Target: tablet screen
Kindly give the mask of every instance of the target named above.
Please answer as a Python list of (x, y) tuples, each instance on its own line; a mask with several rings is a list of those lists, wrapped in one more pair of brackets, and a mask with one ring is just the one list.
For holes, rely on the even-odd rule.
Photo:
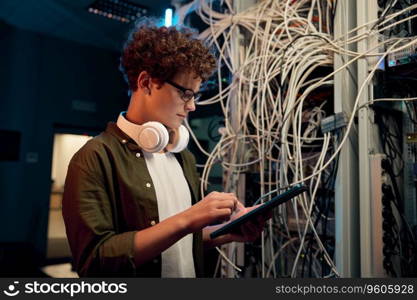
[(237, 219), (227, 224), (215, 231), (210, 234), (210, 237), (213, 239), (217, 237), (228, 233), (232, 231), (237, 229), (241, 224), (257, 217), (258, 216), (263, 214), (277, 206), (289, 200), (307, 190), (306, 186), (302, 184), (298, 184), (285, 192), (274, 197), (270, 200), (264, 203), (258, 207), (243, 215)]

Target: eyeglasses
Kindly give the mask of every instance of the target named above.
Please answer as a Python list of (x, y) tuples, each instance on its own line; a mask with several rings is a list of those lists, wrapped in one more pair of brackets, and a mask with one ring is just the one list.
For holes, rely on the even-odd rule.
[(178, 89), (181, 99), (185, 102), (187, 102), (191, 100), (192, 98), (197, 103), (203, 94), (200, 92), (195, 93), (190, 89), (185, 88), (169, 80), (165, 80), (165, 82), (171, 85), (177, 89)]

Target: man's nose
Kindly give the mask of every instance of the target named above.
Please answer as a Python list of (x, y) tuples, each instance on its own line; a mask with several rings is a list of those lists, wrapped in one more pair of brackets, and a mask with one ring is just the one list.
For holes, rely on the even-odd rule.
[(191, 111), (195, 111), (196, 109), (196, 107), (194, 99), (192, 99), (186, 102), (186, 106), (185, 107), (186, 111), (190, 112)]

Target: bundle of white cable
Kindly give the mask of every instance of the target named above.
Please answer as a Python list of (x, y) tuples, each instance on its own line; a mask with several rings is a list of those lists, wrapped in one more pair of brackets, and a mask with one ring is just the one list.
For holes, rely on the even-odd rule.
[[(292, 1), (263, 0), (243, 12), (235, 13), (229, 0), (222, 1), (229, 13), (220, 13), (212, 8), (212, 0), (195, 0), (190, 7), (194, 7), (204, 22), (210, 25), (200, 36), (216, 48), (219, 56), (218, 78), (219, 94), (203, 102), (202, 106), (220, 102), (225, 118), (225, 128), (217, 145), (210, 153), (201, 147), (196, 138), (192, 135), (198, 146), (208, 157), (202, 173), (201, 194), (206, 192), (210, 171), (215, 163), (221, 163), (228, 175), (248, 171), (260, 173), (260, 193), (268, 195), (262, 200), (269, 199), (282, 188), (305, 181), (310, 188), (308, 193), (292, 201), (292, 205), (280, 207), (262, 240), (263, 252), (261, 266), (263, 276), (277, 276), (275, 259), (284, 254), (291, 255), (294, 262), (290, 270), (281, 270), (280, 274), (297, 276), (299, 258), (306, 249), (309, 239), (315, 239), (311, 250), (316, 250), (311, 263), (314, 274), (319, 274), (322, 262), (317, 259), (319, 253), (332, 272), (327, 276), (339, 276), (333, 260), (322, 242), (313, 223), (317, 215), (314, 209), (317, 192), (325, 171), (335, 159), (343, 146), (353, 125), (353, 119), (358, 107), (359, 96), (368, 85), (379, 63), (386, 55), (399, 51), (417, 43), (415, 39), (402, 46), (397, 39), (384, 40), (366, 53), (360, 53), (346, 49), (346, 45), (360, 41), (402, 22), (408, 21), (412, 16), (392, 24), (395, 17), (417, 8), (413, 5), (399, 12), (389, 15), (371, 33), (370, 30), (377, 20), (353, 29), (344, 36), (334, 39), (330, 30), (332, 0), (310, 0)], [(327, 99), (317, 102), (315, 107), (306, 108), (306, 99), (318, 88), (332, 86), (334, 75), (358, 60), (373, 57), (381, 57), (360, 87), (347, 126), (339, 143), (334, 144), (335, 138), (330, 133), (320, 136), (319, 125), (325, 114), (323, 106)], [(322, 67), (333, 68), (333, 60), (335, 53), (344, 55), (349, 59), (344, 65), (322, 77), (311, 77), (314, 71)], [(243, 32), (249, 39), (246, 47), (237, 52), (232, 51), (235, 37)], [(233, 75), (232, 82), (224, 88), (221, 70), (223, 64)], [(322, 149), (312, 155), (306, 152), (312, 141), (322, 143)], [(279, 234), (278, 228), (284, 228), (285, 232), (280, 235), (280, 245), (277, 250), (274, 242)], [(288, 215), (292, 215), (296, 222), (295, 228), (288, 228)], [(378, 54), (379, 48), (390, 44), (387, 51)], [(230, 101), (235, 101), (235, 110), (230, 111)], [(236, 182), (226, 182), (226, 187), (236, 186)], [(235, 180), (236, 176), (226, 176), (226, 180)], [(310, 231), (314, 237), (307, 236)], [(235, 121), (231, 124), (232, 114)]]

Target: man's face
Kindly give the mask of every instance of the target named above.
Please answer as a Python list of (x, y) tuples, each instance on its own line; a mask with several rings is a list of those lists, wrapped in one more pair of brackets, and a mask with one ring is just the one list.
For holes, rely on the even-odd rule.
[[(152, 116), (151, 119), (159, 122), (170, 128), (178, 128), (187, 116), (189, 112), (195, 110), (194, 98), (188, 101), (184, 101), (181, 97), (182, 93), (179, 89), (168, 83), (161, 84), (163, 85), (152, 84), (151, 93), (151, 98), (148, 104), (147, 111)], [(173, 83), (186, 89), (192, 90), (194, 93), (198, 92), (202, 81), (198, 76), (196, 79), (194, 74), (189, 72), (179, 73), (170, 81)]]

